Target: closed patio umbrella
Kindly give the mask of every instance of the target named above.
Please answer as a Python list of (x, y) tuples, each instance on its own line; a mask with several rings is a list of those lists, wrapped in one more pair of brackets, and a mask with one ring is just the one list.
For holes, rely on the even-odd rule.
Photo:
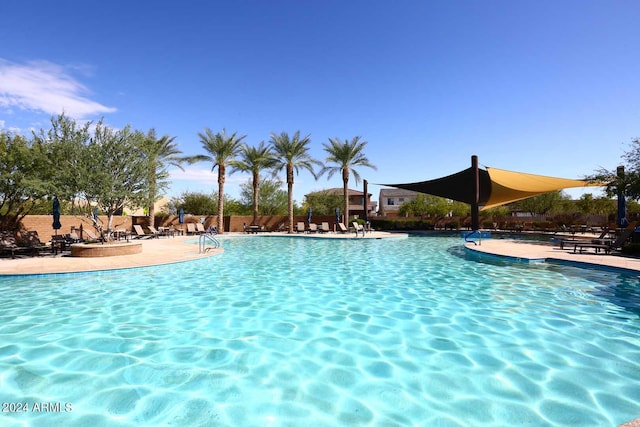
[(184, 209), (181, 207), (179, 210), (178, 218), (179, 222), (179, 224), (184, 224)]
[(340, 209), (338, 206), (335, 210), (336, 222), (335, 220), (336, 224), (340, 223)]
[(56, 195), (53, 200), (53, 221), (52, 226), (55, 231), (56, 236), (57, 234), (57, 230), (59, 230), (62, 226), (60, 221), (60, 217), (61, 213), (60, 204), (58, 199)]
[(626, 200), (624, 195), (622, 192), (618, 194), (617, 207), (617, 226), (621, 228), (625, 228), (628, 226), (629, 222), (626, 216)]
[(309, 207), (308, 212), (308, 216), (307, 221), (308, 219), (308, 224), (310, 224), (312, 220), (312, 209), (313, 208)]

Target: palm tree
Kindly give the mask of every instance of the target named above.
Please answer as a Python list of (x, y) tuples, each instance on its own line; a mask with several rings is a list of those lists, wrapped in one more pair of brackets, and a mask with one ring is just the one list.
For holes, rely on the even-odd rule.
[(240, 150), (240, 160), (230, 160), (228, 164), (234, 168), (231, 173), (236, 171), (251, 172), (252, 176), (253, 198), (253, 225), (257, 225), (260, 176), (260, 171), (266, 169), (271, 169), (275, 164), (275, 158), (271, 146), (265, 146), (264, 141), (261, 141), (257, 148), (243, 145)]
[[(329, 144), (323, 144), (324, 149), (329, 155), (326, 159), (326, 163), (335, 163), (335, 166), (324, 166), (319, 175), (321, 175), (328, 171), (328, 180), (336, 173), (341, 172), (343, 184), (344, 209), (345, 221), (348, 221), (349, 209), (348, 184), (350, 173), (353, 173), (357, 185), (360, 180), (360, 176), (354, 168), (360, 166), (370, 167), (375, 170), (377, 169), (374, 165), (370, 163), (363, 151), (367, 143), (366, 141), (361, 141), (361, 136), (356, 136), (350, 141), (346, 140), (342, 141), (337, 138), (329, 138)], [(364, 209), (366, 207), (367, 195), (364, 195), (365, 203)]]
[(321, 162), (312, 158), (309, 153), (310, 134), (300, 139), (300, 132), (297, 130), (291, 139), (285, 131), (279, 134), (272, 133), (270, 141), (273, 147), (276, 157), (274, 168), (277, 172), (286, 169), (286, 177), (288, 196), (288, 211), (289, 233), (293, 233), (294, 228), (293, 205), (293, 195), (294, 173), (298, 174), (300, 169), (307, 169), (317, 180), (318, 176), (312, 167), (315, 165), (322, 166)]
[(236, 132), (228, 136), (225, 129), (218, 133), (214, 134), (209, 128), (205, 128), (205, 132), (197, 133), (204, 149), (208, 154), (193, 157), (190, 161), (212, 161), (212, 171), (218, 166), (218, 206), (217, 225), (218, 233), (223, 233), (224, 197), (224, 187), (226, 176), (226, 165), (239, 154), (243, 145), (242, 141), (247, 135), (237, 136)]
[(184, 171), (182, 163), (189, 160), (189, 158), (180, 156), (181, 152), (174, 141), (176, 138), (165, 135), (160, 138), (156, 137), (155, 129), (150, 129), (142, 142), (141, 150), (148, 160), (148, 173), (149, 195), (148, 213), (152, 227), (155, 214), (155, 203), (158, 198), (158, 193), (167, 186), (166, 180), (169, 176), (166, 166), (174, 166)]

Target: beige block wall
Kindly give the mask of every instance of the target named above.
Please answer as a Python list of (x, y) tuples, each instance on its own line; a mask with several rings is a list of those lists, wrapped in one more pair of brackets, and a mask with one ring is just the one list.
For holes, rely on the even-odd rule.
[[(42, 242), (48, 242), (56, 232), (52, 227), (53, 215), (28, 215), (22, 221), (22, 226), (27, 231), (36, 231)], [(72, 227), (78, 228), (82, 225), (83, 229), (94, 229), (92, 220), (88, 217), (77, 215), (62, 215), (60, 219), (62, 228), (56, 231), (58, 235), (70, 234)], [(112, 229), (122, 229), (131, 231), (135, 223), (144, 227), (148, 226), (148, 218), (144, 216), (118, 216), (113, 218)], [(254, 216), (229, 216), (224, 218), (225, 232), (244, 232), (244, 225), (252, 225)], [(269, 231), (277, 231), (281, 226), (288, 226), (288, 216), (259, 216), (257, 224)], [(177, 216), (155, 217), (155, 227), (168, 227), (181, 228)], [(204, 218), (204, 225), (206, 229), (217, 224), (217, 216), (190, 216), (185, 216), (185, 222), (200, 222)], [(314, 215), (311, 220), (317, 224), (328, 222), (332, 228), (336, 217), (332, 215)], [(299, 215), (294, 217), (294, 224), (307, 221), (307, 215)], [(108, 218), (102, 214), (99, 218), (106, 230)]]

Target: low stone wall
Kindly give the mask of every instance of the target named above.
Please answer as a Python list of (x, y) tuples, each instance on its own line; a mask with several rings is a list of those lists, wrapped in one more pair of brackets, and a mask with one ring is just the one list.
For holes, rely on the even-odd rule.
[(71, 255), (74, 257), (108, 257), (113, 256), (137, 254), (142, 252), (142, 242), (129, 242), (127, 243), (103, 244), (98, 243), (92, 244), (86, 244), (80, 243), (71, 245)]
[[(56, 232), (52, 227), (53, 215), (28, 215), (22, 221), (22, 226), (27, 231), (36, 231), (41, 241), (46, 242), (50, 241), (52, 236), (70, 234), (72, 227), (78, 230), (81, 226), (95, 232), (92, 219), (82, 215), (62, 215), (60, 221), (63, 227)], [(133, 225), (141, 225), (145, 230), (149, 223), (149, 218), (144, 216), (117, 216), (113, 218), (112, 229), (133, 230)], [(253, 216), (224, 216), (224, 232), (244, 232), (244, 225), (253, 225)], [(257, 222), (265, 231), (276, 231), (282, 227), (288, 226), (288, 217), (280, 215), (272, 216), (258, 216)], [(176, 215), (158, 216), (154, 219), (154, 227), (169, 227), (186, 229), (186, 225), (181, 225)], [(201, 222), (204, 218), (204, 225), (206, 229), (217, 226), (217, 215), (204, 216), (188, 215), (185, 218), (185, 223)], [(312, 221), (317, 224), (328, 222), (332, 228), (335, 221), (335, 215), (313, 215)], [(307, 222), (307, 215), (296, 215), (294, 219), (294, 228), (297, 222)], [(108, 216), (100, 215), (99, 219), (106, 230), (108, 222)]]

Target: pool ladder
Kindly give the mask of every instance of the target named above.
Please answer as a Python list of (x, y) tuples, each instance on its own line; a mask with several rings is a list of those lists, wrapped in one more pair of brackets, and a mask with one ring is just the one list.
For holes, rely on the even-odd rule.
[[(474, 244), (475, 245), (481, 244), (482, 234), (479, 230), (474, 230), (469, 233), (465, 234), (464, 237), (465, 242), (469, 242)], [(469, 239), (475, 234), (477, 234), (478, 241), (472, 240)]]
[[(214, 234), (210, 233), (204, 233), (199, 235), (199, 243), (198, 241), (199, 249), (199, 253), (206, 253), (212, 249), (216, 249), (221, 247), (219, 240), (215, 238)], [(208, 246), (209, 243), (213, 246)]]

